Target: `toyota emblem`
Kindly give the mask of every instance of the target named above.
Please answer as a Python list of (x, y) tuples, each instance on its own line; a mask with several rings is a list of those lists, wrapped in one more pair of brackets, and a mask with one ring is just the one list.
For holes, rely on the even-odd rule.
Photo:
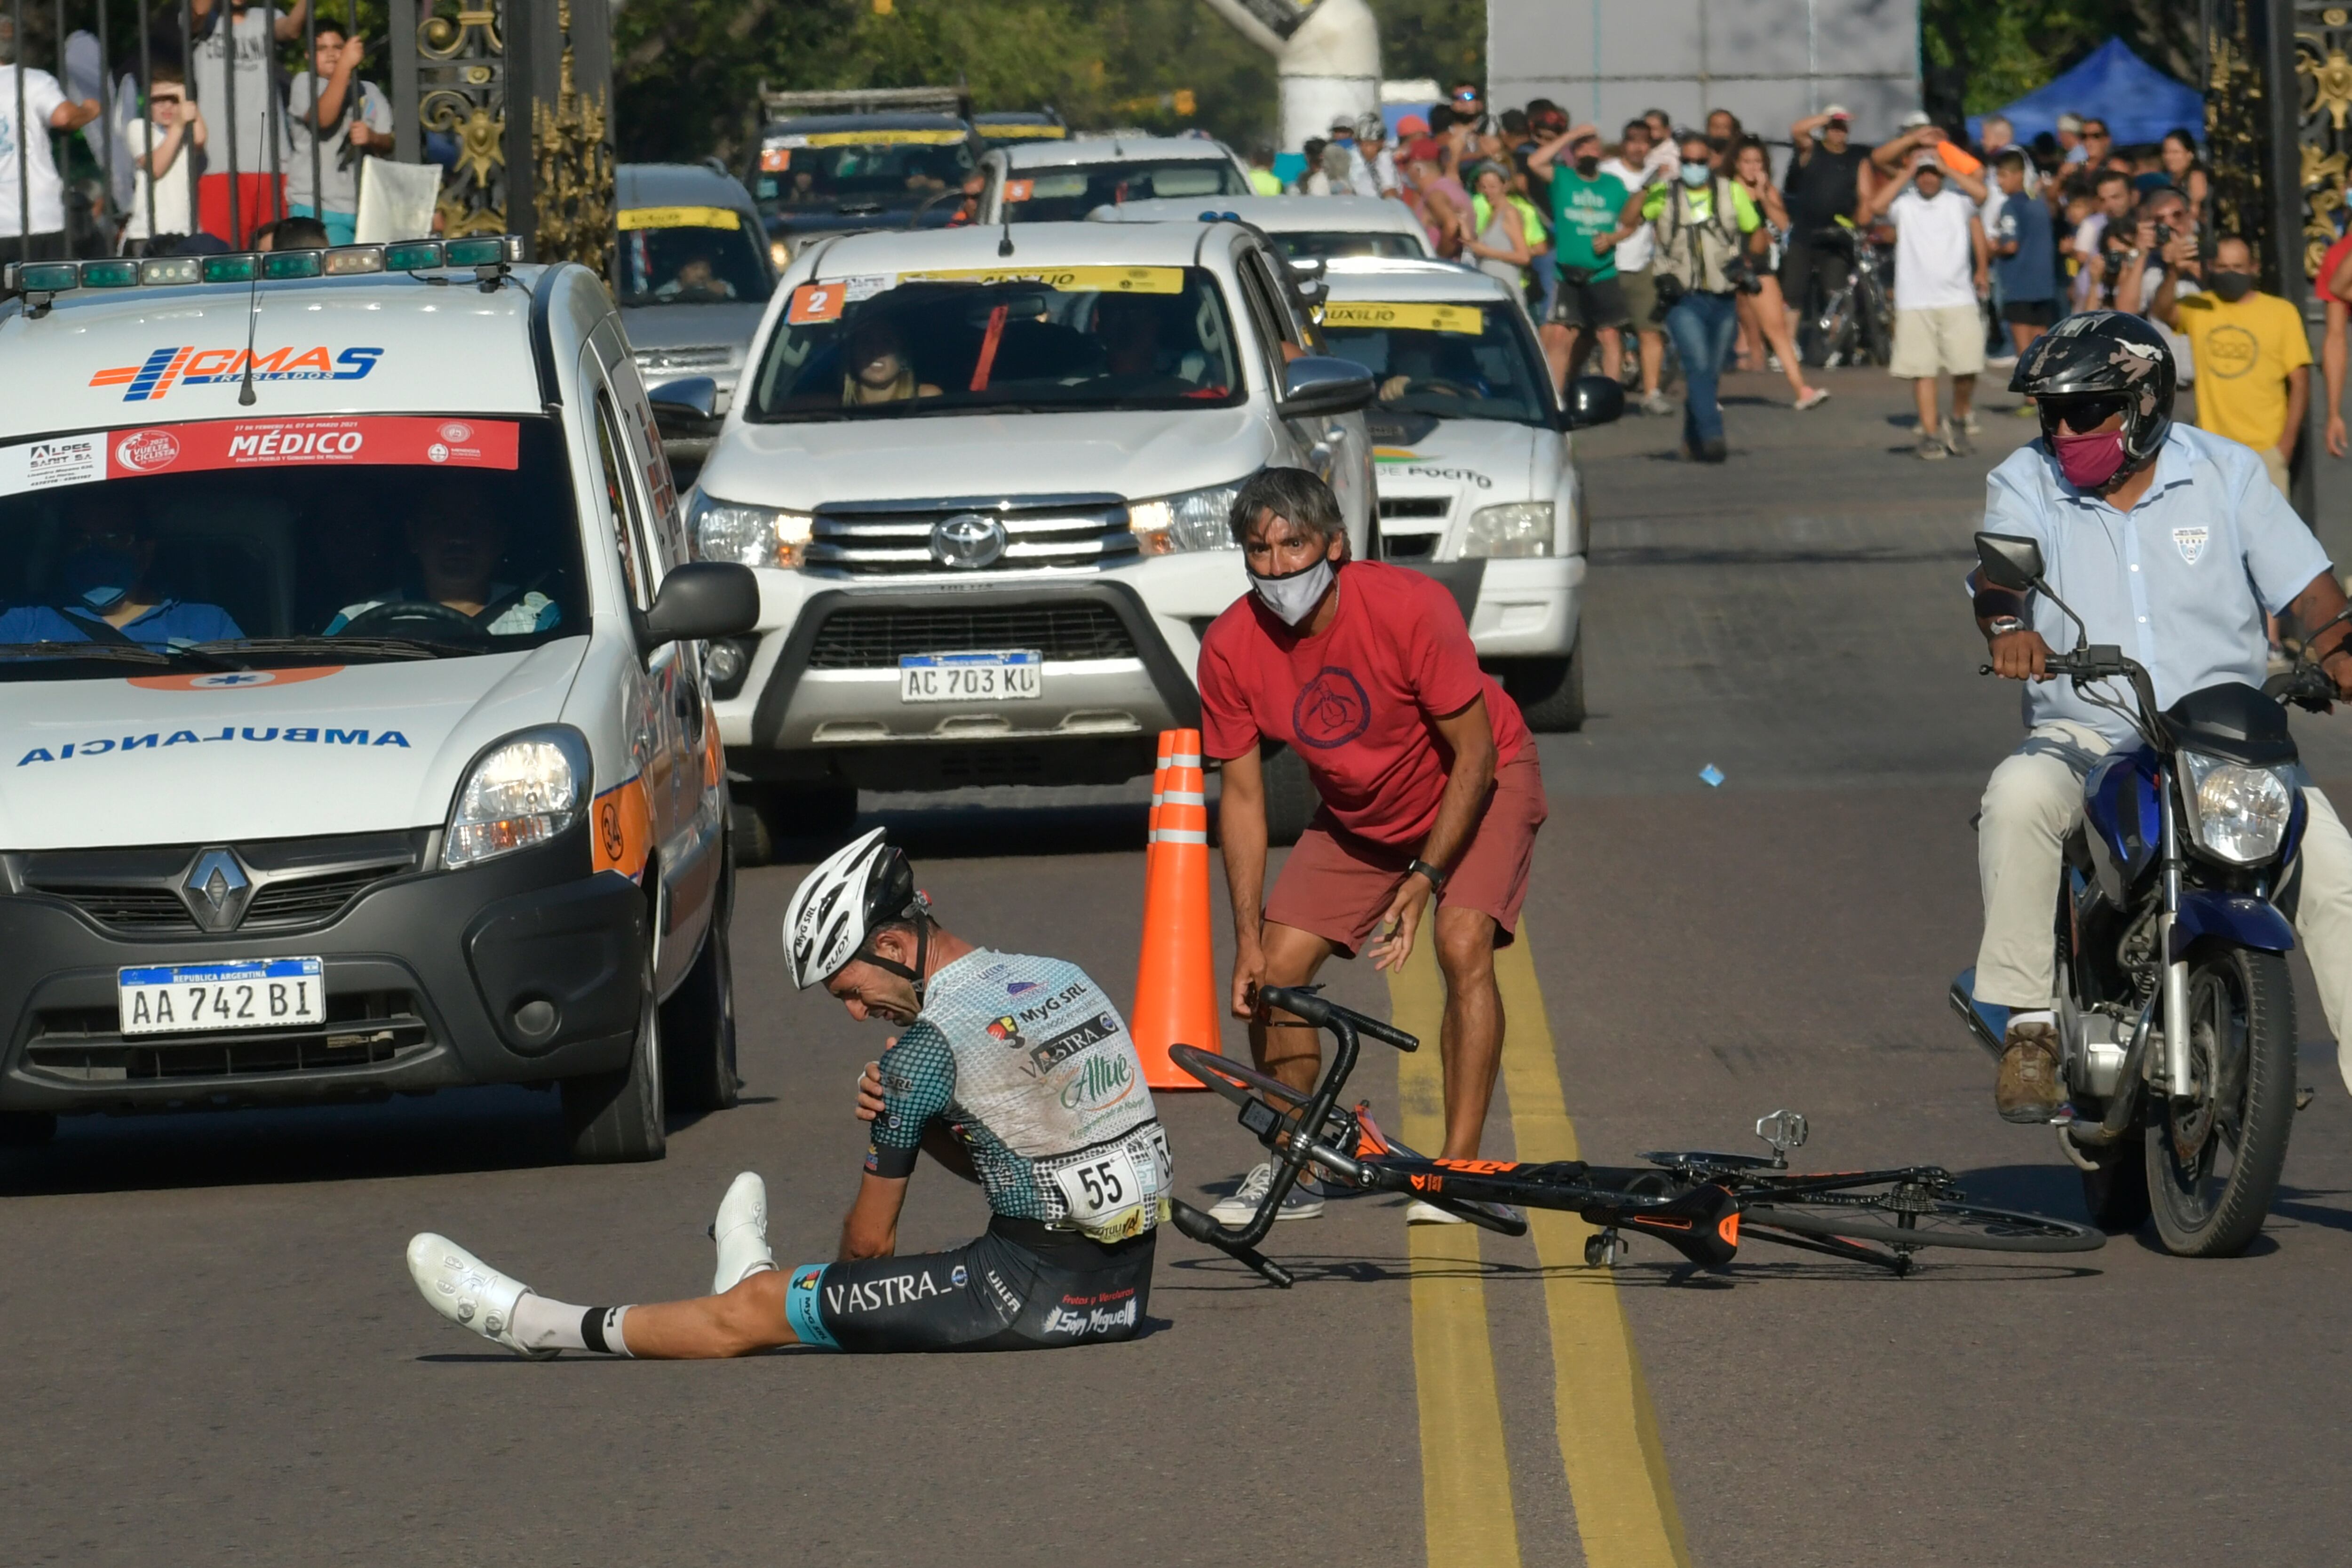
[(932, 559), (940, 565), (955, 569), (976, 570), (993, 565), (1003, 554), (1008, 538), (1002, 521), (983, 514), (968, 512), (952, 515), (936, 523), (930, 532), (929, 548)]

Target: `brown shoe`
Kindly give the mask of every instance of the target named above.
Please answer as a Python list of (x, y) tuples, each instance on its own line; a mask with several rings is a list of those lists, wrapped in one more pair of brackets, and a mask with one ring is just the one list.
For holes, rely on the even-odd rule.
[(2059, 1041), (2053, 1024), (2032, 1022), (2009, 1026), (1994, 1092), (1997, 1109), (2004, 1120), (2021, 1124), (2047, 1122), (2065, 1100), (2059, 1070)]

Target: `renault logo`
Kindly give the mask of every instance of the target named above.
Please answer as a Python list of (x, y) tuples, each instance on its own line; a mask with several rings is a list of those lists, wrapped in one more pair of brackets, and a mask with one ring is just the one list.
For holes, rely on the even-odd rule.
[(238, 925), (254, 888), (251, 879), (232, 850), (221, 847), (204, 849), (182, 879), (179, 895), (200, 928), (208, 931), (227, 931)]
[(1006, 544), (1006, 533), (1001, 520), (978, 513), (968, 512), (949, 516), (934, 525), (929, 536), (929, 554), (940, 565), (958, 569), (982, 569), (994, 563), (1003, 556)]

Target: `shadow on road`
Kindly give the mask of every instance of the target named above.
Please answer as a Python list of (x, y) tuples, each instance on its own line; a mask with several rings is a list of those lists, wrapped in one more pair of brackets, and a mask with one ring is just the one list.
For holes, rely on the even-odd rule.
[[(115, 1117), (100, 1115), (63, 1119), (54, 1141), (45, 1148), (0, 1151), (0, 1196), (295, 1184), (559, 1166), (570, 1163), (556, 1094), (508, 1086), (443, 1090), (431, 1097), (340, 1106)], [(673, 1116), (667, 1123), (672, 1134), (699, 1120), (698, 1116)]]
[(822, 859), (852, 837), (878, 826), (887, 827), (890, 839), (917, 861), (1133, 852), (1145, 848), (1149, 810), (1146, 803), (1083, 805), (963, 803), (943, 796), (940, 805), (863, 811), (850, 832), (836, 836), (777, 837), (772, 858), (782, 864), (802, 864)]

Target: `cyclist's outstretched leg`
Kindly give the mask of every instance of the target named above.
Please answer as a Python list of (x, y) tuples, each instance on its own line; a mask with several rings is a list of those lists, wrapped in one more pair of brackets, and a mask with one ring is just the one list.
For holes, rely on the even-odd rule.
[(560, 1302), (493, 1268), (444, 1237), (421, 1233), (408, 1245), (407, 1264), (422, 1295), (443, 1316), (517, 1353), (545, 1359), (568, 1349), (646, 1359), (721, 1359), (793, 1345), (868, 1352), (1045, 1348), (1132, 1338), (1148, 1301), (1155, 1233), (1110, 1243), (999, 1215), (982, 1237), (950, 1251), (908, 1257), (886, 1256), (778, 1269), (762, 1246), (748, 1250), (740, 1233), (719, 1236), (722, 1274), (731, 1252), (752, 1270), (719, 1294), (668, 1302), (604, 1307)]

